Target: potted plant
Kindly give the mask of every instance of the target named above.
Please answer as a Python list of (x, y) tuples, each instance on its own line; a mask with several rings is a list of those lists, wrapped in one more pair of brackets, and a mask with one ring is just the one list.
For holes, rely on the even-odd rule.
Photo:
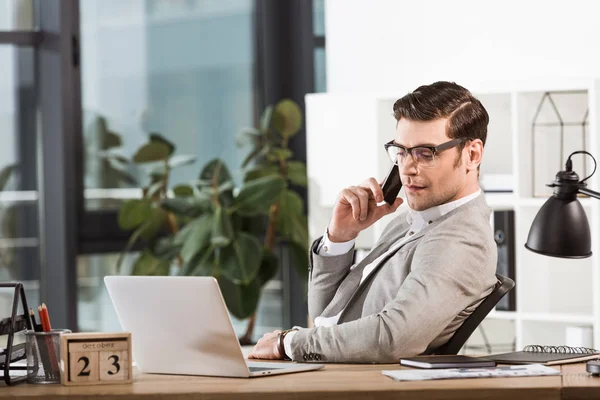
[(302, 162), (292, 160), (293, 155), (289, 147), (289, 139), (299, 131), (302, 121), (300, 109), (292, 100), (282, 100), (274, 106), (267, 107), (261, 117), (259, 126), (242, 132), (238, 143), (251, 145), (251, 150), (241, 166), (245, 171), (244, 181), (237, 188), (226, 165), (220, 159), (213, 159), (203, 166), (196, 181), (171, 187), (169, 180), (171, 171), (179, 166), (195, 162), (195, 156), (175, 154), (175, 146), (160, 134), (150, 134), (148, 141), (139, 148), (130, 160), (112, 148), (103, 153), (103, 157), (115, 168), (128, 171), (132, 164), (147, 171), (148, 182), (143, 188), (143, 198), (127, 200), (119, 209), (118, 220), (121, 228), (133, 232), (118, 262), (121, 266), (123, 256), (140, 240), (144, 240), (144, 247), (134, 262), (131, 273), (138, 275), (200, 275), (216, 277), (230, 312), (238, 319), (249, 318), (247, 331), (239, 341), (243, 344), (251, 343), (256, 311), (262, 288), (278, 271), (280, 262), (275, 254), (276, 245), (284, 245), (289, 249), (292, 264), (302, 276), (306, 277), (308, 261), (307, 251), (308, 243), (307, 222), (302, 198), (291, 189), (290, 185), (306, 186), (306, 167)]

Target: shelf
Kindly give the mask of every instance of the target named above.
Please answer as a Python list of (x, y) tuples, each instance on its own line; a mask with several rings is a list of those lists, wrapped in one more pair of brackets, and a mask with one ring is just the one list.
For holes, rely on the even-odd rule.
[(516, 320), (518, 314), (514, 311), (497, 311), (493, 310), (495, 311), (490, 312), (486, 318), (496, 319), (509, 320)]
[(488, 204), (492, 209), (497, 210), (513, 210), (516, 203), (516, 196), (512, 193), (504, 193), (484, 192), (486, 200)]
[[(518, 198), (517, 202), (519, 206), (534, 207), (538, 208), (542, 206), (548, 199), (548, 198), (539, 197), (541, 198), (525, 197), (527, 198)], [(579, 200), (583, 207), (591, 207), (592, 203), (593, 203), (594, 199), (587, 197), (581, 198), (580, 196)]]
[(580, 324), (593, 325), (594, 321), (594, 317), (590, 315), (563, 314), (545, 313), (519, 313), (519, 318), (524, 321), (550, 322), (567, 323)]

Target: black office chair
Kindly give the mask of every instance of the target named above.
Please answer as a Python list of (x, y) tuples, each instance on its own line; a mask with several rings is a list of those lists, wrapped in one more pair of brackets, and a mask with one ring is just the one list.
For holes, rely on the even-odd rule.
[(502, 298), (505, 295), (515, 286), (515, 282), (511, 279), (496, 273), (498, 281), (494, 289), (482, 302), (457, 330), (447, 343), (435, 350), (433, 354), (448, 355), (453, 355), (458, 353), (458, 352), (475, 330), (481, 323), (488, 314)]

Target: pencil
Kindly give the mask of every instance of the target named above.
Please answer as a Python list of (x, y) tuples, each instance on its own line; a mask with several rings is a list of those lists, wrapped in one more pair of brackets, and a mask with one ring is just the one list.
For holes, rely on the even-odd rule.
[(40, 320), (41, 320), (42, 328), (44, 332), (51, 332), (51, 326), (47, 307), (44, 302), (39, 308)]
[(33, 327), (32, 327), (34, 331), (38, 332), (40, 331), (40, 327), (37, 323), (35, 317), (35, 313), (33, 309), (34, 308), (30, 308), (29, 312)]
[[(50, 373), (53, 380), (59, 374), (58, 365), (58, 360), (55, 347), (51, 336), (46, 336), (46, 344), (49, 357), (50, 365)], [(47, 306), (43, 302), (42, 305), (38, 308), (43, 331), (46, 332), (51, 332), (51, 327), (48, 310)]]

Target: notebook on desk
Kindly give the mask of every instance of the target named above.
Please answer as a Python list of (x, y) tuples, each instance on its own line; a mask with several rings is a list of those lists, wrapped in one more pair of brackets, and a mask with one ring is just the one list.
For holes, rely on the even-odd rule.
[(494, 361), (500, 364), (530, 364), (537, 363), (550, 366), (571, 363), (575, 363), (600, 358), (600, 351), (593, 349), (582, 347), (556, 346), (549, 346), (531, 345), (526, 347), (521, 351), (490, 355), (481, 358)]

